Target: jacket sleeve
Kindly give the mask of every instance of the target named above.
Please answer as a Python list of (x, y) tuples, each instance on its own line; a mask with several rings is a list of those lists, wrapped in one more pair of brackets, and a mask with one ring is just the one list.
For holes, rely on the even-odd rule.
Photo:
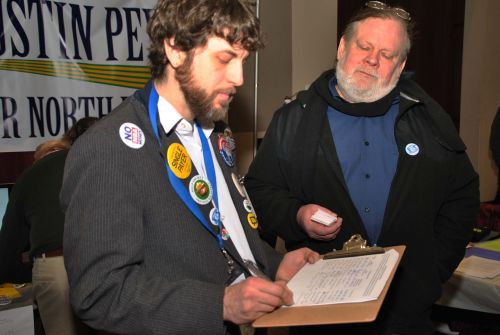
[(433, 120), (431, 124), (435, 130), (435, 135), (439, 140), (440, 144), (448, 150), (451, 157), (447, 163), (449, 169), (448, 180), (442, 180), (447, 187), (443, 196), (443, 200), (438, 211), (436, 220), (434, 224), (434, 237), (436, 241), (436, 255), (438, 262), (438, 268), (441, 281), (445, 282), (453, 273), (465, 254), (465, 248), (471, 238), (473, 225), (476, 221), (479, 210), (479, 177), (472, 165), (466, 152), (466, 147), (459, 135), (451, 118), (434, 100), (428, 100), (429, 110), (435, 112), (429, 114)]
[(493, 159), (495, 160), (497, 166), (500, 166), (500, 108), (499, 108), (492, 123), (490, 137), (490, 148), (492, 152)]
[[(61, 197), (62, 206), (65, 211), (64, 258), (70, 285), (70, 300), (77, 315), (86, 323), (94, 328), (117, 334), (224, 334), (223, 305), (224, 286), (191, 278), (180, 280), (170, 280), (147, 271), (144, 263), (146, 218), (148, 214), (144, 209), (144, 199), (151, 188), (140, 184), (148, 184), (150, 180), (139, 180), (137, 168), (130, 168), (135, 157), (125, 154), (117, 144), (110, 144), (110, 139), (102, 134), (89, 133), (81, 137), (72, 148), (67, 159)], [(173, 268), (169, 271), (175, 271), (175, 260), (171, 260)]]
[(439, 272), (442, 282), (446, 281), (451, 275), (462, 259), (464, 255), (466, 246), (470, 239), (472, 232), (472, 228), (476, 220), (479, 207), (479, 178), (477, 174), (474, 170), (465, 152), (457, 153), (457, 155), (452, 165), (454, 170), (448, 182), (447, 196), (439, 212), (434, 228), (435, 237), (437, 241), (437, 252)]
[[(284, 117), (291, 112), (286, 106), (276, 112), (267, 130), (264, 138), (245, 178), (245, 185), (256, 211), (261, 229), (261, 234), (279, 236), (290, 243), (307, 239), (306, 235), (297, 223), (296, 214), (304, 202), (292, 193), (291, 186), (294, 181), (290, 173), (291, 164), (300, 158), (289, 157), (289, 150), (292, 140), (298, 129), (298, 118)], [(290, 105), (297, 103), (293, 101)]]

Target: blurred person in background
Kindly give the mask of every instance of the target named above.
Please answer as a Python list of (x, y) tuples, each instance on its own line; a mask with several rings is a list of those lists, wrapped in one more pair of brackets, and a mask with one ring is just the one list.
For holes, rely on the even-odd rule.
[(59, 203), (59, 197), (66, 158), (72, 143), (98, 120), (93, 117), (86, 117), (79, 120), (64, 134), (63, 139), (47, 141), (38, 146), (34, 154), (35, 160), (34, 164), (21, 174), (12, 190), (3, 221), (2, 230), (0, 237), (0, 245), (7, 250), (1, 252), (2, 258), (14, 260), (26, 245), (30, 245), (29, 259), (33, 260), (32, 277), (34, 299), (38, 307), (44, 330), (47, 335), (63, 335), (82, 334), (86, 333), (86, 327), (75, 319), (69, 301), (69, 287), (63, 259), (63, 238), (64, 216)]

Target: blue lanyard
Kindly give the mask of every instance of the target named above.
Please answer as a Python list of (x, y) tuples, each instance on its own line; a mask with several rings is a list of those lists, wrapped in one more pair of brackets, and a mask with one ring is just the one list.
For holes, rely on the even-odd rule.
[[(164, 162), (168, 173), (168, 177), (171, 184), (178, 195), (188, 208), (196, 217), (208, 232), (216, 238), (220, 249), (224, 252), (224, 240), (222, 239), (221, 228), (221, 221), (217, 219), (218, 233), (214, 233), (210, 225), (198, 206), (192, 198), (180, 179), (175, 175), (164, 157)], [(217, 186), (214, 165), (209, 145), (201, 127), (196, 122), (196, 126), (201, 140), (203, 156), (208, 178), (212, 185), (213, 195), (213, 200), (216, 208), (218, 208)], [(152, 127), (161, 149), (163, 150), (159, 134), (157, 120), (157, 105), (159, 100), (159, 96), (153, 84), (152, 86), (148, 106), (149, 117)]]
[(196, 121), (195, 123), (198, 131), (202, 146), (202, 151), (204, 159), (205, 167), (208, 179), (212, 185), (213, 191), (213, 197), (214, 203), (216, 208), (218, 208), (218, 197), (215, 170), (210, 148), (206, 137), (201, 127)]

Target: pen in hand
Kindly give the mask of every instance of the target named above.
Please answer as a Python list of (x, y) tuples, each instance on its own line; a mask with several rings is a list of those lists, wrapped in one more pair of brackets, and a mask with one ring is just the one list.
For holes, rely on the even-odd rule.
[(254, 262), (250, 260), (243, 260), (243, 264), (248, 274), (250, 274), (252, 276), (264, 279), (269, 281), (273, 281), (263, 272), (262, 272)]

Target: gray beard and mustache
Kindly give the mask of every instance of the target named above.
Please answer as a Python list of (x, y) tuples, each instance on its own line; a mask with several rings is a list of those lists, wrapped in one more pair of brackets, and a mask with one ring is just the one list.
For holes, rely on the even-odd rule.
[(380, 77), (376, 72), (369, 69), (362, 69), (362, 70), (378, 79), (372, 86), (366, 88), (357, 86), (356, 81), (353, 75), (347, 75), (344, 69), (344, 59), (339, 59), (336, 69), (337, 84), (343, 96), (348, 102), (355, 103), (364, 102), (364, 103), (376, 101), (384, 97), (392, 91), (396, 85), (399, 79), (400, 73), (396, 73), (388, 84), (384, 87), (380, 81)]
[[(191, 53), (188, 53), (184, 63), (176, 70), (175, 76), (179, 84), (188, 105), (196, 120), (203, 126), (211, 126), (213, 122), (223, 120), (226, 118), (232, 97), (237, 92), (234, 88), (226, 90), (217, 90), (209, 95), (200, 87), (195, 83), (191, 68), (193, 57)], [(214, 105), (214, 101), (219, 93), (223, 93), (231, 95), (230, 99), (226, 102), (221, 102), (221, 106), (217, 109)]]

